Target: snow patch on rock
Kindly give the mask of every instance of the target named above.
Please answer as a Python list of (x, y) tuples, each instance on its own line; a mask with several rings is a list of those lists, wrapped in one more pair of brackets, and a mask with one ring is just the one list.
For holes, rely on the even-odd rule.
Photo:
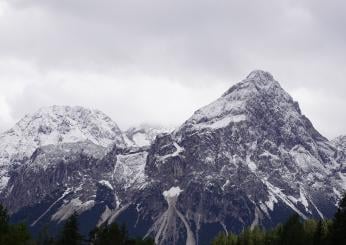
[(105, 180), (102, 180), (98, 182), (100, 184), (107, 187), (112, 190), (114, 190), (112, 185), (111, 185), (109, 181)]
[(179, 186), (175, 187), (171, 187), (170, 189), (163, 192), (163, 196), (167, 199), (166, 200), (169, 198), (178, 197), (183, 190), (181, 190)]

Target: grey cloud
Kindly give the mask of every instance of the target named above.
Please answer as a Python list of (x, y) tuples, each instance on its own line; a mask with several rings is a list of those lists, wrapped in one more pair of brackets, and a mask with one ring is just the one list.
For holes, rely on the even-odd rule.
[[(3, 37), (1, 42), (2, 52), (9, 55), (24, 56), (32, 58), (42, 66), (54, 67), (64, 65), (64, 69), (75, 67), (100, 68), (129, 67), (164, 76), (193, 78), (197, 72), (216, 75), (225, 78), (236, 72), (243, 63), (247, 63), (249, 58), (246, 54), (257, 51), (252, 49), (258, 49), (269, 48), (274, 32), (280, 31), (280, 23), (271, 20), (280, 19), (286, 9), (275, 1), (269, 1), (271, 8), (266, 7), (259, 1), (198, 1), (90, 1), (28, 1), (14, 1), (14, 14), (10, 18), (12, 29), (17, 30), (11, 35)], [(6, 28), (9, 24), (4, 24), (0, 28)]]
[[(24, 95), (20, 101), (14, 96), (7, 100), (14, 118), (45, 103), (76, 103), (89, 105), (90, 97), (79, 95), (74, 99), (62, 88), (60, 83), (52, 80), (52, 74), (66, 74), (60, 79), (73, 83), (67, 74), (81, 74), (77, 83), (81, 86), (88, 73), (107, 77), (108, 82), (104, 85), (114, 88), (109, 90), (116, 92), (116, 87), (127, 87), (121, 92), (136, 90), (136, 84), (147, 84), (141, 77), (154, 80), (163, 80), (168, 87), (181, 86), (175, 92), (177, 97), (182, 91), (194, 93), (191, 98), (197, 98), (207, 90), (211, 91), (205, 99), (198, 100), (199, 105), (191, 100), (177, 98), (176, 106), (166, 105), (168, 110), (173, 110), (178, 119), (170, 118), (175, 124), (195, 109), (209, 102), (213, 95), (218, 96), (221, 88), (227, 88), (244, 77), (253, 69), (262, 69), (270, 71), (281, 83), (283, 87), (300, 99), (304, 111), (321, 130), (331, 137), (346, 132), (346, 115), (336, 110), (329, 110), (321, 106), (316, 111), (316, 106), (330, 98), (335, 102), (334, 107), (346, 106), (343, 99), (346, 89), (345, 77), (346, 51), (345, 15), (346, 5), (345, 1), (339, 0), (328, 2), (321, 0), (286, 0), (282, 1), (268, 0), (219, 1), (197, 0), (186, 1), (150, 0), (145, 1), (137, 0), (122, 1), (100, 0), (5, 0), (8, 9), (0, 16), (0, 61), (17, 60), (31, 64), (41, 82), (23, 83), (28, 95), (35, 86), (39, 86), (38, 90), (49, 95), (47, 100), (42, 96), (36, 96), (37, 100), (27, 108), (26, 101), (30, 99)], [(127, 118), (122, 124), (127, 126), (131, 120), (162, 120), (163, 107), (155, 113), (149, 112)], [(109, 104), (120, 106), (120, 102), (111, 102), (111, 95), (104, 101), (106, 91), (96, 90), (101, 94), (92, 98), (104, 111), (111, 111)], [(126, 104), (127, 111), (132, 110), (133, 114), (143, 111), (140, 106), (145, 102), (139, 100)], [(188, 110), (180, 114), (176, 108), (181, 108), (182, 103), (192, 103)], [(152, 97), (167, 91), (147, 91)], [(338, 130), (328, 130), (331, 119)], [(96, 81), (83, 84), (90, 87), (99, 85)], [(316, 101), (315, 105), (306, 100), (306, 96)], [(310, 91), (308, 95), (298, 91)], [(328, 119), (324, 114), (329, 112)], [(49, 88), (56, 86), (54, 91)]]

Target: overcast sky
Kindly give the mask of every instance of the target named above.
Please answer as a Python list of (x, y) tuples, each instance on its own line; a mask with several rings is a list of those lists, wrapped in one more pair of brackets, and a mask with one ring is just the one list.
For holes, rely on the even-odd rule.
[(308, 116), (319, 131), (330, 139), (346, 132), (346, 0), (238, 0), (123, 0), (0, 0), (0, 130), (6, 130), (27, 113), (33, 112), (40, 107), (56, 104), (78, 105), (100, 109), (113, 118), (123, 129), (143, 122), (168, 125), (178, 125), (188, 118), (195, 110), (217, 98), (232, 85), (241, 80), (252, 70), (261, 69), (271, 72), (286, 90), (300, 103), (303, 113)]

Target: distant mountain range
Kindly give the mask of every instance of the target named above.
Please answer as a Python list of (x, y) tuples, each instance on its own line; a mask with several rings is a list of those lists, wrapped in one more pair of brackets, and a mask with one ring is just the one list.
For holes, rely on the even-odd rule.
[(270, 73), (262, 71), (253, 71), (242, 81), (233, 86), (214, 102), (198, 110), (184, 123), (176, 129), (168, 129), (145, 126), (135, 127), (122, 132), (114, 121), (101, 112), (80, 107), (58, 106), (43, 108), (31, 115), (27, 115), (12, 128), (0, 135), (0, 201), (9, 209), (13, 222), (26, 221), (34, 233), (47, 223), (54, 230), (75, 211), (79, 214), (82, 231), (86, 234), (93, 226), (108, 222), (126, 222), (131, 235), (152, 236), (158, 244), (208, 244), (217, 233), (230, 230), (239, 233), (244, 227), (259, 225), (270, 227), (286, 220), (289, 215), (296, 211), (302, 218), (327, 218), (334, 214), (337, 202), (346, 188), (346, 135), (330, 141), (321, 135), (302, 113), (297, 102), (283, 89)]

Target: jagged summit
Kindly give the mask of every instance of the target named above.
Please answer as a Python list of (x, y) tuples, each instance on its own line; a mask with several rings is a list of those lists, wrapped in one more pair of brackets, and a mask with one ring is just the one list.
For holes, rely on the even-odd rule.
[(276, 113), (275, 108), (283, 108), (279, 111), (289, 117), (299, 118), (301, 113), (298, 103), (294, 101), (292, 97), (287, 93), (273, 77), (270, 73), (264, 71), (256, 70), (250, 73), (244, 80), (234, 85), (218, 99), (210, 104), (196, 111), (194, 114), (183, 126), (203, 128), (220, 128), (228, 125), (231, 123), (237, 123), (249, 119), (251, 120), (254, 113), (256, 113), (256, 109), (254, 108), (271, 110)]
[(248, 76), (245, 79), (238, 83), (233, 86), (223, 94), (223, 96), (227, 96), (229, 94), (234, 92), (235, 91), (244, 90), (248, 90), (249, 94), (251, 92), (256, 93), (266, 91), (273, 89), (279, 90), (283, 90), (278, 81), (276, 81), (271, 73), (265, 71), (259, 70), (255, 70), (251, 72), (250, 72)]

